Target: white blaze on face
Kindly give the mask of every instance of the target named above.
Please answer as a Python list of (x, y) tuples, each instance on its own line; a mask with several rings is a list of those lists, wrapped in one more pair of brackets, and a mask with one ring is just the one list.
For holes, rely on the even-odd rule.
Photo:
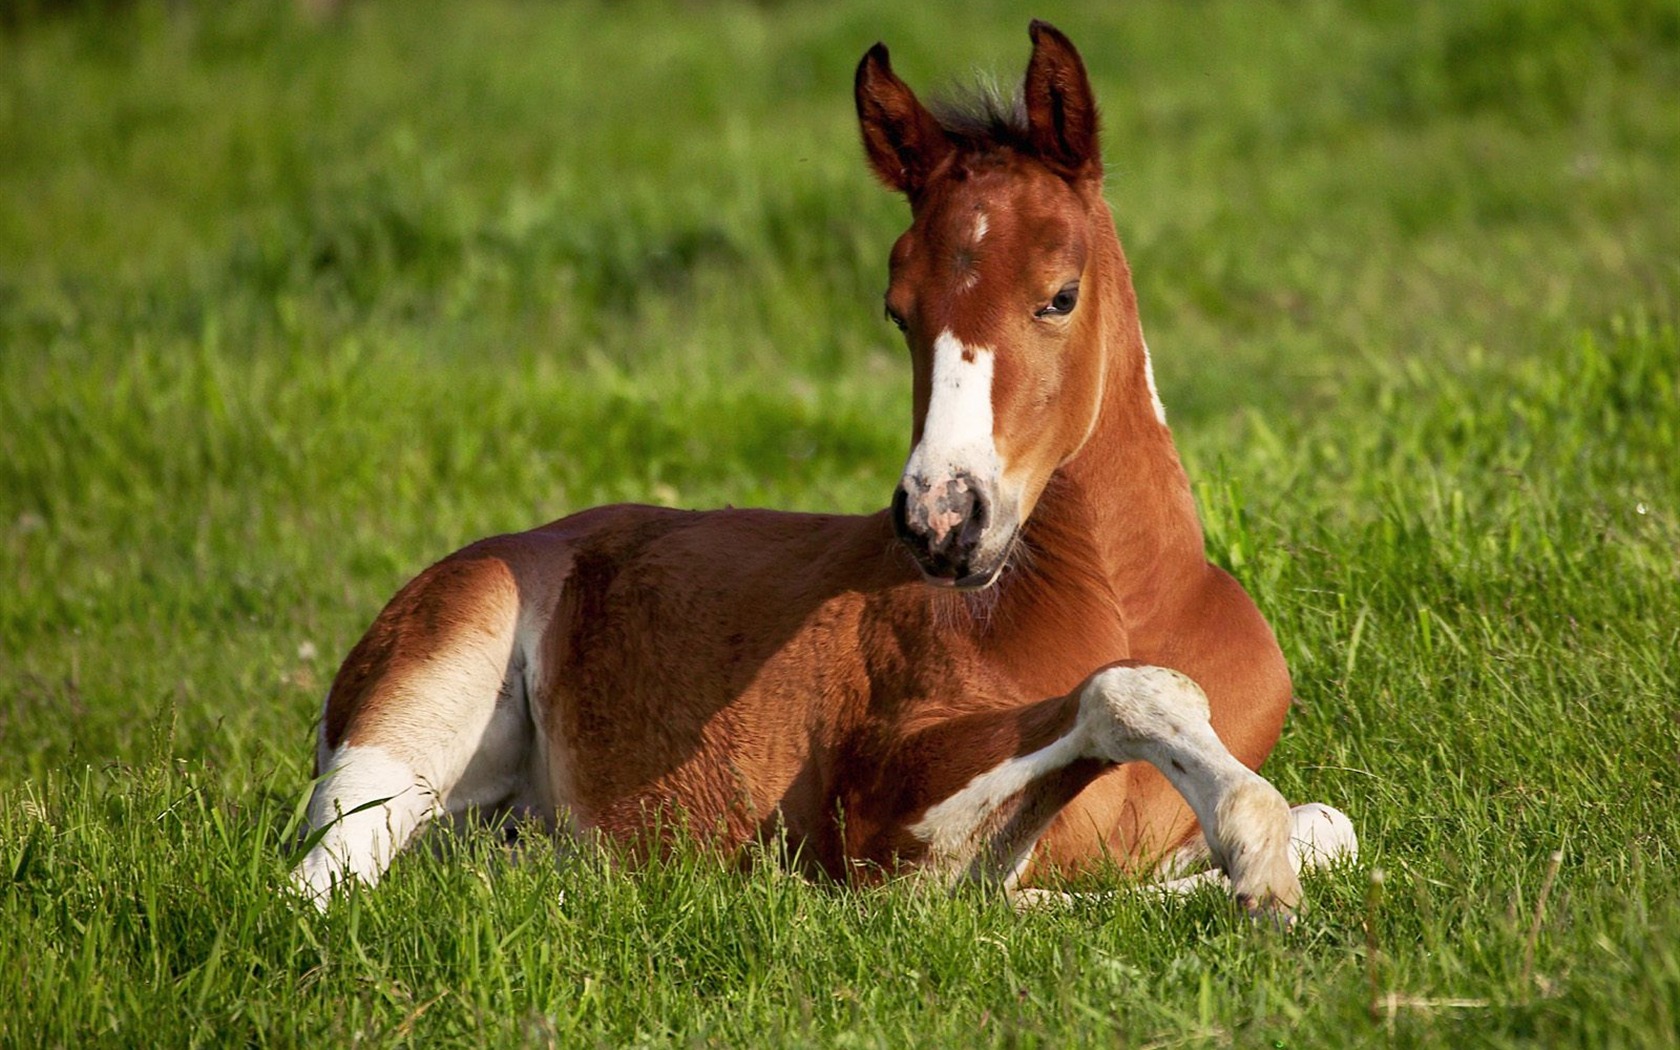
[(972, 246), (977, 247), (984, 241), (989, 229), (988, 219), (985, 211), (979, 211), (976, 215), (972, 238)]
[(994, 354), (989, 347), (968, 347), (946, 329), (934, 341), (930, 396), (921, 437), (906, 465), (905, 474), (931, 484), (961, 472), (972, 475), (976, 480), (998, 482), (1003, 468), (994, 442), (992, 397)]

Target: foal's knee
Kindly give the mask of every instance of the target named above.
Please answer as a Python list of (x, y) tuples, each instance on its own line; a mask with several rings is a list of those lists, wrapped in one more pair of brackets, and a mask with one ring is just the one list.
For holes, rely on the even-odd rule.
[(1169, 740), (1210, 724), (1210, 707), (1203, 689), (1185, 674), (1163, 667), (1116, 665), (1095, 673), (1087, 682), (1081, 694), (1080, 720), (1089, 732), (1094, 751), (1111, 761), (1122, 762), (1148, 757), (1137, 750), (1155, 741)]

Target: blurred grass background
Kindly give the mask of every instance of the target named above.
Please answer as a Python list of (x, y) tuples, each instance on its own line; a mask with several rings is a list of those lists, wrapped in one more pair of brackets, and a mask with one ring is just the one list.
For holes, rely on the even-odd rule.
[[(1680, 8), (1670, 2), (964, 4), (359, 2), (319, 19), (286, 4), (0, 2), (0, 872), (0, 960), (21, 989), (0, 1008), (0, 1042), (426, 1041), (943, 1043), (1524, 1041), (1668, 1045), (1680, 1015), (1680, 881), (1674, 877), (1679, 621)], [(1325, 799), (1352, 812), (1389, 883), (1375, 916), (1383, 951), (1366, 959), (1364, 875), (1350, 871), (1312, 887), (1320, 904), (1294, 941), (1260, 939), (1210, 901), (1015, 919), (991, 904), (842, 893), (692, 864), (632, 877), (578, 865), (509, 867), (492, 851), (403, 861), (379, 893), (321, 921), (275, 898), (321, 694), (343, 651), (408, 575), (460, 544), (613, 499), (867, 511), (883, 505), (908, 446), (908, 383), (896, 334), (879, 316), (887, 250), (907, 214), (861, 165), (849, 88), (857, 56), (879, 38), (918, 91), (980, 72), (1018, 78), (1029, 16), (1053, 20), (1081, 46), (1103, 105), (1109, 195), (1133, 265), (1163, 395), (1208, 520), (1210, 555), (1242, 577), (1280, 631), (1302, 702), (1268, 771), (1292, 798)], [(1549, 853), (1567, 854), (1541, 934), (1527, 934)], [(1371, 973), (1384, 989), (1420, 1002), (1368, 1020)]]

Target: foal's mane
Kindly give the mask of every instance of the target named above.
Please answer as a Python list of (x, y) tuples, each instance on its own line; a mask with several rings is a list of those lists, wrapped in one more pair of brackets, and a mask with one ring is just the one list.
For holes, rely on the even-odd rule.
[(965, 152), (986, 153), (1003, 146), (1026, 153), (1034, 152), (1029, 140), (1028, 121), (1022, 86), (1007, 92), (992, 79), (977, 74), (972, 81), (949, 88), (929, 102), (928, 107), (944, 132)]

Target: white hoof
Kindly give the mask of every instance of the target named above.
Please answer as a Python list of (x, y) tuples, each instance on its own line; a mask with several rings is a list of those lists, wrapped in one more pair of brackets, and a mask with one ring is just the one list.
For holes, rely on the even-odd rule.
[(1351, 821), (1346, 814), (1326, 804), (1312, 803), (1292, 808), (1289, 851), (1292, 864), (1297, 871), (1327, 867), (1343, 861), (1354, 861), (1358, 855), (1358, 839)]

